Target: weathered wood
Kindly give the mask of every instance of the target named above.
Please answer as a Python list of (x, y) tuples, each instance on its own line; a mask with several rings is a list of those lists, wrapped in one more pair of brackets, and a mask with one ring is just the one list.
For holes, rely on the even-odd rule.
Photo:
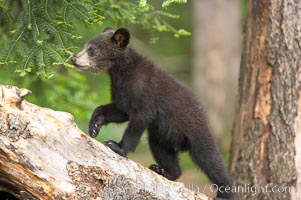
[(108, 148), (95, 140), (84, 134), (73, 121), (73, 116), (68, 113), (56, 111), (46, 108), (39, 107), (22, 99), (31, 92), (25, 89), (20, 89), (13, 86), (6, 86), (0, 85), (0, 190), (6, 191), (21, 199), (102, 199), (174, 199), (210, 199), (204, 195), (195, 193), (184, 187), (183, 183), (173, 182), (168, 180), (135, 162), (126, 158), (117, 155)]
[[(245, 44), (243, 52), (240, 71), (239, 92), (239, 99), (233, 134), (230, 168), (236, 186), (247, 184), (251, 186), (260, 186), (267, 187), (269, 191), (261, 190), (254, 195), (250, 192), (241, 193), (237, 194), (238, 199), (301, 199), (300, 184), (300, 171), (301, 115), (300, 87), (301, 79), (300, 73), (301, 69), (301, 2), (297, 0), (250, 0), (249, 5), (249, 15), (246, 27)], [(286, 187), (286, 192), (271, 191), (272, 187), (276, 189)]]

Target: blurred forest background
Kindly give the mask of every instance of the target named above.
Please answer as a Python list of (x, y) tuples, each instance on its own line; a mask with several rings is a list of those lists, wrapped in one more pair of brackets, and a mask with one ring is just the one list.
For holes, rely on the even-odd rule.
[[(194, 88), (208, 112), (212, 128), (217, 136), (217, 142), (226, 162), (229, 158), (229, 147), (231, 140), (231, 131), (236, 100), (241, 52), (241, 46), (243, 38), (243, 28), (244, 20), (247, 14), (247, 0), (196, 0), (181, 4), (172, 4), (163, 10), (181, 17), (166, 19), (170, 25), (179, 29), (184, 29), (190, 32), (191, 36), (174, 37), (173, 32), (161, 32), (154, 34), (147, 30), (143, 29), (140, 25), (129, 22), (124, 24), (111, 21), (109, 17), (103, 20), (104, 24), (87, 26), (83, 23), (76, 24), (75, 31), (83, 37), (76, 42), (77, 49), (71, 51), (76, 52), (80, 50), (87, 41), (107, 27), (117, 28), (126, 26), (131, 32), (131, 39), (130, 44), (139, 52), (149, 57), (157, 64), (180, 80)], [(13, 64), (4, 66), (0, 65), (0, 84), (8, 84), (26, 88), (34, 92), (26, 100), (38, 105), (72, 113), (78, 126), (87, 134), (89, 118), (96, 107), (110, 102), (110, 81), (106, 73), (98, 74), (87, 73), (74, 69), (60, 66), (50, 67), (47, 76), (38, 76), (29, 70), (22, 72)], [(210, 182), (193, 163), (188, 154), (184, 153), (179, 158), (182, 167), (183, 173), (179, 181), (183, 181), (187, 186), (202, 190), (203, 185)], [(154, 161), (149, 150), (145, 134), (136, 152), (128, 157), (148, 167)], [(97, 140), (103, 142), (109, 139), (119, 141), (127, 124), (117, 125), (111, 124), (102, 128)], [(0, 42), (11, 36), (6, 32), (5, 23), (0, 16)], [(150, 0), (147, 2), (162, 11), (162, 1)]]

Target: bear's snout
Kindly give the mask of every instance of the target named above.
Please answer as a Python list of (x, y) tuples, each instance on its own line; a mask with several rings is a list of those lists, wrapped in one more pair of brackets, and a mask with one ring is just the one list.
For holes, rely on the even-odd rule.
[(76, 57), (74, 55), (71, 59), (72, 64), (75, 65), (76, 63)]

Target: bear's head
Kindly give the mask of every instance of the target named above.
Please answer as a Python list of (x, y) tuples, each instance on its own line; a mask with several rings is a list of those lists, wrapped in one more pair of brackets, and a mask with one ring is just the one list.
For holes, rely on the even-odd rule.
[(125, 55), (126, 48), (129, 42), (130, 36), (128, 30), (124, 28), (119, 28), (116, 32), (111, 28), (105, 28), (102, 33), (96, 36), (86, 43), (81, 51), (72, 57), (72, 64), (78, 68), (82, 70), (88, 71), (95, 72), (105, 71), (112, 67), (118, 60)]

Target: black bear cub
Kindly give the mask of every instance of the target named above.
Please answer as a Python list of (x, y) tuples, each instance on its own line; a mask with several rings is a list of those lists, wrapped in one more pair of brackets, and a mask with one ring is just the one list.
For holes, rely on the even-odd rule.
[[(96, 36), (84, 45), (84, 49), (72, 58), (72, 62), (78, 69), (95, 72), (107, 71), (111, 80), (111, 93), (112, 103), (107, 105), (100, 106), (95, 109), (90, 120), (89, 127), (89, 134), (93, 137), (97, 136), (101, 126), (112, 122), (121, 123), (129, 120), (128, 125), (120, 142), (107, 141), (106, 145), (121, 156), (126, 156), (129, 152), (133, 152), (136, 148), (145, 129), (148, 131), (148, 139), (151, 151), (157, 163), (150, 166), (150, 169), (158, 173), (171, 180), (175, 180), (180, 176), (181, 172), (177, 157), (178, 152), (183, 151), (189, 151), (194, 162), (196, 162), (214, 184), (222, 188), (230, 185), (230, 179), (224, 163), (217, 149), (214, 138), (209, 127), (207, 118), (204, 110), (197, 98), (190, 89), (154, 65), (151, 61), (144, 57), (128, 46), (130, 35), (127, 29), (121, 28), (116, 31), (110, 28), (106, 28), (102, 33)], [(216, 197), (225, 198), (232, 198), (231, 193), (222, 192), (218, 192)]]

